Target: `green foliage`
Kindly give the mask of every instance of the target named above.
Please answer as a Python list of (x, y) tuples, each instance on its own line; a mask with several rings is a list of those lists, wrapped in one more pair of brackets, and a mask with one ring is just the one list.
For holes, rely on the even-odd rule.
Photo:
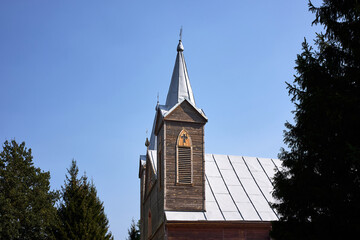
[(56, 209), (54, 205), (57, 199), (57, 193), (50, 190), (50, 173), (41, 171), (41, 169), (33, 166), (33, 158), (31, 154), (31, 149), (26, 149), (24, 141), (19, 145), (14, 139), (10, 142), (6, 141), (3, 146), (3, 150), (0, 154), (0, 239), (6, 239), (10, 240), (15, 239), (54, 239), (54, 230), (56, 226)]
[(136, 225), (134, 219), (132, 219), (132, 222), (130, 228), (128, 230), (128, 236), (127, 240), (140, 240), (140, 222), (139, 220), (137, 224)]
[(273, 223), (272, 235), (276, 240), (287, 239), (345, 239), (360, 235), (360, 99), (360, 0), (325, 0), (320, 7), (315, 7), (309, 1), (309, 10), (316, 14), (316, 18), (313, 23), (324, 25), (325, 33), (317, 34), (315, 41), (316, 51), (304, 40), (303, 47), (303, 52), (298, 55), (295, 68), (297, 73), (293, 84), (288, 84), (289, 93), (296, 108), (294, 112), (295, 124), (286, 123), (284, 142), (288, 145), (289, 150), (283, 149), (279, 157), (283, 161), (284, 169), (275, 175), (274, 196), (281, 202), (273, 205), (281, 215), (280, 221)]
[(91, 239), (98, 240), (113, 239), (111, 232), (108, 232), (109, 226), (108, 227), (109, 222), (104, 212), (103, 204), (97, 196), (97, 192), (93, 183), (88, 181), (87, 177), (85, 175), (79, 178), (78, 177), (78, 168), (74, 159), (66, 177), (65, 185), (62, 188), (62, 201), (58, 209), (58, 213), (61, 223), (61, 230), (59, 235), (59, 239), (84, 240)]

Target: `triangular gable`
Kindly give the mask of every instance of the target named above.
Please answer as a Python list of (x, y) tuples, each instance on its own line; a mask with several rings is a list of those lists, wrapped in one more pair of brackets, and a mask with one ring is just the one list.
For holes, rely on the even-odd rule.
[(176, 114), (183, 114), (181, 120), (180, 121), (189, 122), (198, 122), (203, 123), (208, 121), (208, 120), (203, 110), (198, 108), (187, 99), (183, 99), (182, 101), (176, 104), (171, 108), (170, 109), (165, 105), (158, 105), (156, 109), (157, 110), (154, 124), (154, 128), (155, 128), (153, 132), (157, 135), (158, 132), (162, 125), (164, 119), (172, 121), (179, 121), (179, 120), (180, 119), (176, 119)]
[(207, 118), (201, 110), (197, 108), (186, 99), (183, 100), (183, 101), (177, 104), (172, 108), (164, 115), (164, 119), (167, 120), (174, 121), (195, 122), (203, 123), (207, 122)]

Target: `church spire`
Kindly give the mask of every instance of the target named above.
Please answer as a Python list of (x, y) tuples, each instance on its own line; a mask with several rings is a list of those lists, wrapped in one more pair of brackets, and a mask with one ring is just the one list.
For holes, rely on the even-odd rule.
[(184, 99), (186, 99), (190, 102), (195, 106), (195, 102), (193, 92), (190, 83), (188, 75), (185, 61), (183, 53), (184, 49), (182, 42), (180, 37), (179, 43), (177, 47), (177, 53), (176, 60), (169, 89), (166, 101), (166, 106), (169, 108), (173, 107), (176, 104)]

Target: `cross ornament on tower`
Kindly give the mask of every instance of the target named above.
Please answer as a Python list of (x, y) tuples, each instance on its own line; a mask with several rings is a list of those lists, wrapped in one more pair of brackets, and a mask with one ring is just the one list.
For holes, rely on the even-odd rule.
[(187, 135), (184, 133), (181, 137), (183, 140), (184, 145), (185, 144), (187, 139), (188, 139)]

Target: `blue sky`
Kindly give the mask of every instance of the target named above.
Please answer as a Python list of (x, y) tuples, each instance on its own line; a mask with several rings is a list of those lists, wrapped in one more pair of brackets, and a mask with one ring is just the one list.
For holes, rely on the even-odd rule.
[(158, 92), (161, 104), (165, 102), (175, 60), (180, 27), (183, 26), (184, 54), (197, 106), (203, 108), (209, 120), (205, 130), (205, 152), (211, 153), (266, 157), (276, 157), (283, 144), (283, 133), (285, 120), (292, 121), (291, 112), (294, 108), (287, 93), (285, 81), (292, 82), (296, 56), (301, 50), (301, 43), (305, 37), (311, 42), (319, 28), (310, 26), (315, 16), (307, 11), (307, 1), (248, 1), (187, 1), (0, 1), (0, 141), (11, 140), (24, 141), (33, 151), (35, 165), (51, 173), (51, 187), (58, 190), (64, 181), (66, 172), (73, 158), (77, 160), (80, 170), (93, 179), (110, 221), (110, 227), (116, 239), (125, 239), (132, 218), (139, 219), (139, 192), (138, 165), (139, 155), (145, 153), (146, 130), (151, 131)]

